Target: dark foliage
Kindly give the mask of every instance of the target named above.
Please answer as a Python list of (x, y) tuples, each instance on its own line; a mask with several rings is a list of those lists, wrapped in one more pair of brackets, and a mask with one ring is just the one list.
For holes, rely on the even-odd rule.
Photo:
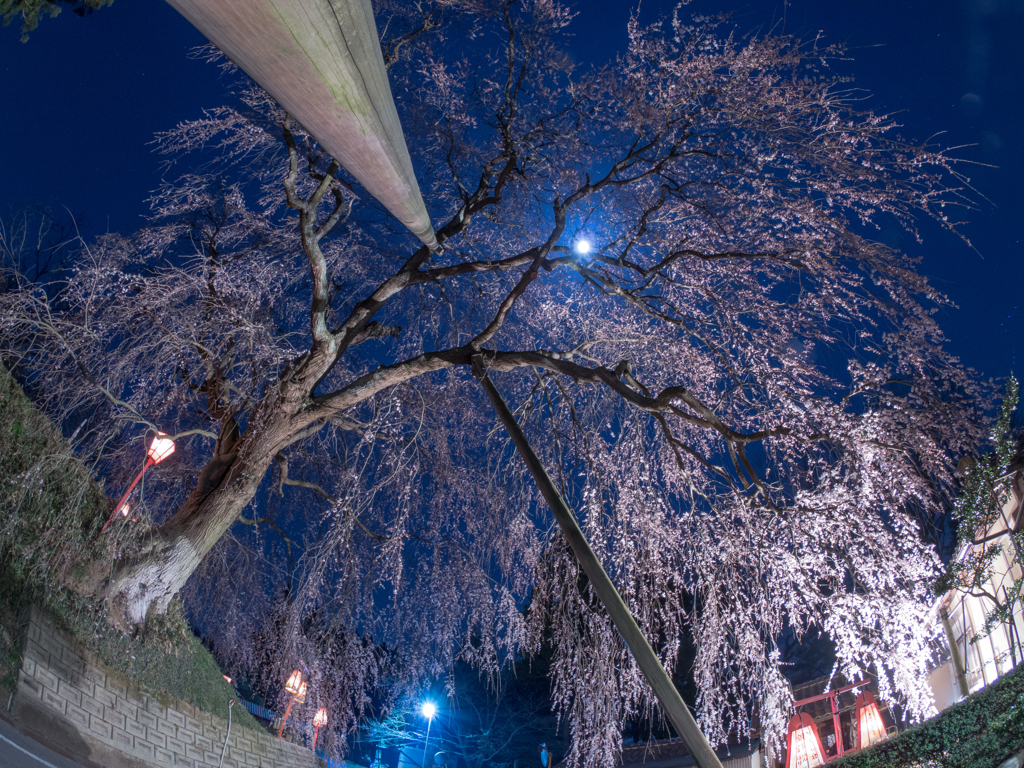
[(112, 4), (113, 0), (0, 0), (0, 12), (5, 26), (19, 16), (22, 20), (22, 42), (27, 42), (29, 38), (29, 33), (37, 28), (40, 18), (46, 15), (53, 17), (57, 16), (65, 6), (71, 7), (72, 11), (79, 16), (84, 16), (90, 14), (96, 9)]

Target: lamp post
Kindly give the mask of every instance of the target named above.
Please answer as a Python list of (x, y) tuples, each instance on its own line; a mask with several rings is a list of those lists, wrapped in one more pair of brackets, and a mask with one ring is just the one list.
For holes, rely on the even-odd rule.
[(175, 443), (162, 432), (158, 432), (147, 451), (147, 459), (139, 473), (116, 505), (110, 517), (106, 522), (101, 530), (101, 534), (106, 532), (120, 510), (127, 517), (127, 508), (126, 503), (129, 496), (142, 477), (144, 473), (149, 467), (159, 463), (173, 453), (175, 449)]
[(421, 710), (422, 714), (428, 719), (428, 726), (425, 739), (423, 751), (423, 756), (421, 760), (421, 768), (426, 768), (426, 760), (429, 741), (429, 736), (432, 719), (436, 713), (436, 707), (432, 702), (428, 701), (422, 705)]
[(303, 702), (307, 691), (307, 684), (302, 681), (302, 673), (295, 669), (285, 684), (285, 689), (292, 695), (281, 723), (278, 736), (281, 737), (292, 706), (296, 701)]
[(325, 707), (320, 707), (314, 717), (313, 722), (315, 729), (313, 745), (313, 750), (315, 752), (319, 728), (327, 723), (327, 712)]

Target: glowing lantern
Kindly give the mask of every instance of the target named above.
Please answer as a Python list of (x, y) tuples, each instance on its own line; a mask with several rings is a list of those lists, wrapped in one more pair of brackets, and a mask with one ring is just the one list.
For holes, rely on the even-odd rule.
[(858, 695), (856, 702), (856, 720), (858, 724), (858, 736), (857, 747), (862, 748), (887, 740), (887, 735), (880, 714), (878, 706), (871, 692), (866, 691)]
[(172, 454), (176, 448), (173, 440), (167, 437), (165, 433), (158, 431), (150, 446), (147, 450), (147, 458), (141, 470), (115, 507), (110, 517), (101, 530), (101, 534), (107, 530), (119, 511), (126, 517), (128, 513), (127, 499), (149, 467), (159, 463)]
[(786, 768), (812, 768), (825, 764), (824, 751), (817, 730), (811, 717), (806, 713), (793, 715), (789, 723), (787, 738), (787, 757)]
[(288, 679), (285, 685), (285, 690), (294, 695), (298, 695), (303, 685), (301, 671), (295, 670)]
[(281, 736), (288, 718), (292, 706), (297, 700), (301, 703), (304, 701), (307, 689), (307, 685), (302, 679), (302, 673), (295, 669), (288, 679), (285, 684), (285, 690), (292, 695), (281, 723), (278, 735)]
[(319, 728), (327, 723), (327, 712), (325, 708), (321, 707), (314, 716), (313, 723), (315, 727), (315, 731), (313, 744), (313, 748), (315, 751)]
[(147, 452), (147, 457), (152, 464), (157, 464), (172, 454), (175, 449), (175, 443), (162, 432), (158, 432)]

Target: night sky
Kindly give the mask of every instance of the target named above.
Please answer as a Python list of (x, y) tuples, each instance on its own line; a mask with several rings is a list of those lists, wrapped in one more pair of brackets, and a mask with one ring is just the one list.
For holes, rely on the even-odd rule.
[[(976, 250), (933, 227), (926, 227), (923, 248), (895, 232), (882, 232), (877, 237), (925, 259), (921, 270), (960, 307), (940, 314), (953, 352), (986, 377), (1003, 378), (1011, 369), (1021, 376), (1024, 350), (1019, 319), (1024, 279), (1024, 0), (792, 0), (788, 3), (697, 0), (687, 9), (699, 13), (732, 12), (741, 33), (774, 28), (814, 39), (820, 30), (826, 42), (847, 42), (853, 60), (839, 70), (854, 75), (870, 106), (881, 111), (899, 111), (905, 138), (920, 141), (945, 131), (934, 140), (948, 146), (969, 145), (957, 151), (959, 158), (996, 167), (964, 165), (980, 201), (963, 230)], [(147, 198), (162, 176), (160, 160), (148, 145), (154, 133), (224, 103), (228, 79), (214, 66), (189, 58), (189, 51), (206, 40), (162, 0), (116, 0), (113, 6), (81, 18), (66, 10), (56, 19), (45, 18), (24, 45), (17, 22), (0, 30), (0, 110), (0, 218), (9, 219), (10, 206), (40, 204), (71, 209), (87, 237), (107, 230), (128, 233), (142, 224)], [(604, 0), (579, 4), (573, 49), (578, 62), (599, 61), (626, 47), (625, 24), (635, 3)], [(673, 3), (642, 0), (641, 21), (651, 21)]]

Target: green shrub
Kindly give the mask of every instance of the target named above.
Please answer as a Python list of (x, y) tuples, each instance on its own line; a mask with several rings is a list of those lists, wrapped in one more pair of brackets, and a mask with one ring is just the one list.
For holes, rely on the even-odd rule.
[(1019, 668), (967, 699), (948, 708), (938, 716), (903, 732), (893, 739), (847, 756), (831, 764), (837, 768), (915, 768), (927, 766), (946, 768), (993, 768), (1024, 748), (1024, 668)]
[(73, 569), (88, 554), (95, 554), (96, 537), (112, 505), (100, 484), (93, 481), (89, 472), (75, 456), (68, 443), (53, 423), (43, 414), (37, 411), (8, 372), (0, 365), (0, 563), (23, 588), (50, 597), (50, 609), (60, 613), (61, 607), (52, 603), (65, 597), (58, 589), (50, 594), (55, 585), (64, 582)]

